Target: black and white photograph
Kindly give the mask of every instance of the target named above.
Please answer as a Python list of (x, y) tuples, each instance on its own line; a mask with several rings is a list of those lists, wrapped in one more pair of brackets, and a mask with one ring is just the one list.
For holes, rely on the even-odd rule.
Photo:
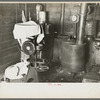
[(58, 82), (65, 83), (100, 83), (100, 3), (80, 3), (61, 3), (63, 2), (57, 3), (34, 3), (0, 3), (0, 82), (3, 83), (45, 83), (49, 82), (49, 83), (53, 82), (60, 83)]
[(26, 1), (28, 2), (0, 2), (0, 98), (100, 98), (100, 39), (100, 2), (51, 2), (32, 2)]

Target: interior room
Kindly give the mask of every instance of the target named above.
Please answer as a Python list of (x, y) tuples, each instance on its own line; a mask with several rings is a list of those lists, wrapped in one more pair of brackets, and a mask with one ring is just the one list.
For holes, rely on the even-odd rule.
[(75, 83), (100, 83), (100, 20), (100, 3), (0, 3), (0, 82), (9, 83), (32, 83), (37, 82), (41, 83), (46, 82), (62, 82), (66, 83), (70, 82)]

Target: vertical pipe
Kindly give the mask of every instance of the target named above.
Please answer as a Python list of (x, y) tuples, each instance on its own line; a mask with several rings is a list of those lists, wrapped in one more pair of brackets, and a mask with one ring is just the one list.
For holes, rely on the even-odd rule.
[(25, 2), (25, 12), (26, 22), (27, 20), (27, 4)]
[(87, 3), (83, 3), (81, 6), (81, 17), (80, 22), (79, 33), (77, 34), (77, 38), (76, 43), (79, 44), (83, 44), (84, 37), (85, 31), (85, 26), (87, 14)]
[(60, 24), (61, 30), (60, 28), (60, 33), (63, 34), (63, 29), (64, 31), (63, 27), (64, 21), (64, 14), (65, 4), (63, 2), (61, 5), (61, 15), (60, 20)]
[(18, 8), (18, 4), (16, 4), (16, 22), (17, 24), (17, 20), (18, 14), (17, 12)]
[(46, 3), (44, 3), (44, 10), (46, 13)]

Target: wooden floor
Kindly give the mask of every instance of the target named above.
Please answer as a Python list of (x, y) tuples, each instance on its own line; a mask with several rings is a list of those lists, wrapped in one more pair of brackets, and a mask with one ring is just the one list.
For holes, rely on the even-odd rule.
[(29, 68), (29, 72), (27, 76), (27, 82), (41, 82), (39, 83), (44, 82), (42, 83), (51, 82), (82, 82), (82, 80), (84, 75), (85, 74), (81, 72), (76, 74), (77, 73), (70, 73), (66, 71), (68, 70), (61, 68), (63, 67), (57, 66), (56, 67), (53, 63), (52, 66), (49, 66), (50, 69), (44, 72), (37, 72), (34, 67), (31, 67)]
[[(77, 75), (68, 73), (65, 71), (67, 70), (63, 71), (63, 70), (58, 68), (56, 71), (56, 68), (52, 68), (45, 72), (37, 72), (34, 67), (31, 67), (30, 65), (29, 70), (27, 76), (25, 80), (25, 83), (35, 83), (33, 82), (37, 83), (40, 82), (38, 83), (42, 83), (46, 82), (44, 83), (49, 82), (81, 82), (82, 80), (82, 75), (78, 74)], [(23, 81), (21, 80), (22, 81), (19, 80), (15, 81), (16, 82), (12, 81), (10, 81), (14, 83), (21, 82)], [(2, 79), (4, 74), (2, 74), (1, 76), (0, 74), (0, 79), (2, 83)]]
[[(71, 73), (67, 72), (66, 67), (65, 69), (59, 66), (57, 66), (53, 65), (48, 68), (51, 68), (47, 71), (43, 72), (37, 72), (35, 68), (31, 66), (29, 68), (27, 76), (25, 79), (25, 83), (35, 83), (33, 82), (39, 83), (54, 82), (64, 82), (64, 83), (68, 82), (66, 83), (71, 82), (79, 82), (77, 83), (82, 82), (84, 76), (88, 77), (90, 80), (91, 76), (92, 76), (92, 79), (94, 74), (93, 75), (90, 73), (91, 74), (84, 73), (86, 72), (82, 73), (83, 72), (77, 73)], [(91, 69), (94, 70), (90, 72), (94, 73), (96, 73), (99, 69), (100, 71), (100, 67), (95, 67)], [(0, 79), (2, 83), (2, 79), (4, 74), (3, 73), (0, 75)], [(23, 82), (19, 80), (18, 82)], [(98, 77), (96, 76), (98, 75), (94, 76), (94, 77)], [(15, 83), (17, 82), (16, 80)]]

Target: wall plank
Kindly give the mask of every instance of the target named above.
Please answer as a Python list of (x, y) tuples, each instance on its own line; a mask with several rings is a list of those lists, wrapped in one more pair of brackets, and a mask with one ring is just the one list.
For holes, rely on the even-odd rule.
[(4, 58), (5, 57), (14, 53), (19, 52), (18, 47), (16, 46), (14, 46), (9, 48), (1, 50), (0, 51), (0, 59)]
[[(15, 59), (14, 59), (9, 62), (4, 62), (6, 63), (1, 66), (0, 67), (0, 73), (3, 73), (7, 67), (19, 62), (19, 60), (20, 62), (19, 57)], [(19, 54), (19, 53), (18, 52), (18, 54)]]
[(0, 60), (0, 67), (9, 62), (12, 62), (14, 60), (19, 59), (20, 55), (19, 52), (17, 52), (12, 54), (11, 54), (5, 57)]
[(20, 53), (17, 47), (17, 43), (15, 39), (14, 41), (13, 32), (14, 25), (16, 22), (16, 18), (17, 20), (16, 14), (17, 16), (16, 8), (17, 10), (17, 4), (13, 4), (13, 3), (11, 4), (3, 3), (1, 4), (0, 5), (0, 73), (2, 73), (5, 69), (7, 67), (14, 63), (19, 61), (20, 59)]
[(2, 42), (4, 41), (0, 42), (0, 50), (8, 48), (16, 45), (17, 43), (18, 42), (14, 39), (6, 41)]

